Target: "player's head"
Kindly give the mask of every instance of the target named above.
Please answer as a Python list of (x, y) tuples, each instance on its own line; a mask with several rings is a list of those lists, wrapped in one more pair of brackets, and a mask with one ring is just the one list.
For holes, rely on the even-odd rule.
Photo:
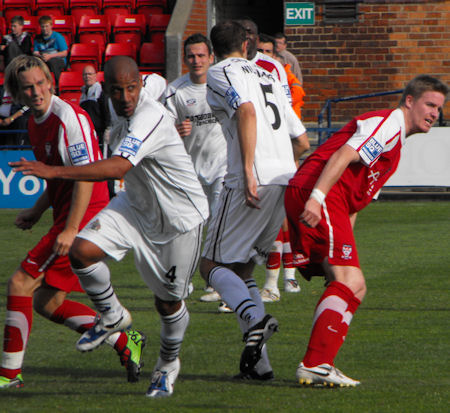
[(258, 46), (258, 51), (271, 57), (274, 57), (275, 49), (275, 41), (273, 37), (266, 34), (259, 33), (259, 37)]
[(53, 78), (46, 64), (41, 58), (35, 56), (21, 55), (12, 60), (5, 70), (5, 78), (4, 83), (7, 90), (15, 102), (19, 102), (30, 107), (34, 115), (39, 117), (45, 114), (49, 107), (51, 102), (51, 98), (54, 92), (53, 85)]
[(53, 31), (53, 22), (51, 17), (47, 15), (44, 15), (40, 17), (38, 21), (40, 26), (42, 35), (45, 37), (47, 37), (51, 35)]
[(11, 18), (10, 23), (11, 31), (13, 35), (18, 36), (22, 34), (24, 25), (24, 19), (22, 16), (18, 15)]
[(212, 53), (212, 48), (211, 43), (207, 37), (200, 33), (196, 33), (187, 38), (184, 43), (184, 61), (189, 70), (191, 80), (195, 83), (206, 83), (206, 76), (209, 66), (213, 63), (214, 57)]
[(422, 132), (428, 132), (434, 123), (438, 120), (440, 112), (442, 109), (449, 91), (448, 86), (438, 79), (427, 75), (419, 75), (410, 81), (406, 86), (398, 106), (405, 112), (405, 120), (407, 135)]
[(105, 82), (105, 91), (111, 99), (114, 109), (119, 116), (128, 117), (133, 115), (137, 106), (142, 86), (142, 79), (137, 64), (132, 58), (125, 56), (115, 56), (106, 62), (104, 70)]
[(96, 83), (97, 79), (96, 74), (97, 76), (96, 69), (91, 65), (86, 65), (83, 69), (82, 73), (84, 84), (89, 87)]
[(286, 50), (287, 46), (287, 42), (286, 37), (283, 33), (279, 32), (274, 35), (275, 41), (276, 51), (279, 52)]
[(214, 51), (217, 56), (222, 59), (234, 52), (245, 53), (246, 49), (246, 32), (242, 25), (235, 21), (229, 20), (217, 24), (212, 28), (210, 36)]
[(258, 28), (255, 22), (249, 18), (245, 18), (236, 21), (243, 26), (245, 30), (248, 43), (247, 48), (247, 59), (252, 60), (255, 56), (257, 51), (258, 33)]

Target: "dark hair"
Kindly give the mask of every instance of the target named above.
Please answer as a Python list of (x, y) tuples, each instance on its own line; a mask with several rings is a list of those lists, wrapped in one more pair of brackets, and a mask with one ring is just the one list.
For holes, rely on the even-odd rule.
[(207, 37), (200, 33), (195, 33), (188, 37), (184, 42), (183, 49), (184, 47), (184, 53), (186, 56), (186, 49), (188, 45), (201, 43), (205, 43), (208, 49), (209, 54), (211, 55), (212, 53), (212, 48), (210, 40)]
[(18, 23), (18, 24), (23, 26), (25, 22), (24, 23), (24, 18), (22, 16), (18, 15), (17, 15), (13, 17), (12, 17), (10, 21), (10, 24), (14, 23)]
[(275, 49), (275, 38), (269, 35), (262, 33), (260, 33), (259, 36), (259, 42), (266, 43), (272, 43), (274, 47), (274, 51)]
[(414, 99), (418, 99), (424, 93), (428, 91), (440, 92), (445, 96), (447, 96), (449, 92), (449, 87), (437, 78), (432, 77), (428, 75), (419, 75), (414, 78), (406, 85), (399, 103), (399, 106), (404, 106), (406, 99), (408, 95), (412, 96)]
[(53, 23), (52, 17), (47, 15), (42, 15), (38, 20), (39, 25), (50, 23), (54, 24)]
[(287, 39), (286, 35), (285, 34), (281, 32), (278, 32), (276, 33), (272, 36), (276, 39)]
[(210, 36), (216, 56), (222, 57), (236, 51), (241, 50), (242, 45), (246, 40), (246, 32), (242, 25), (235, 21), (229, 20), (217, 24), (212, 28)]

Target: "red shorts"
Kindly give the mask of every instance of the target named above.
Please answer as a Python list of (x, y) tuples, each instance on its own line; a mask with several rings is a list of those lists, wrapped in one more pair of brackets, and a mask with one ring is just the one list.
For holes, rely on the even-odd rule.
[(299, 218), (310, 195), (311, 189), (288, 186), (285, 195), (285, 207), (289, 225), (290, 240), (296, 266), (306, 265), (310, 262), (321, 263), (327, 257), (331, 265), (349, 266), (360, 267), (359, 261), (348, 209), (346, 203), (334, 188), (330, 191), (322, 208), (322, 219), (315, 228), (310, 228), (301, 223)]
[(65, 226), (65, 222), (64, 225), (56, 225), (52, 226), (47, 234), (43, 236), (36, 246), (31, 250), (21, 264), (22, 269), (34, 278), (38, 277), (44, 273), (44, 279), (47, 284), (58, 289), (66, 292), (77, 291), (83, 292), (76, 275), (72, 272), (70, 262), (68, 256), (53, 256), (53, 246), (59, 233), (61, 233)]

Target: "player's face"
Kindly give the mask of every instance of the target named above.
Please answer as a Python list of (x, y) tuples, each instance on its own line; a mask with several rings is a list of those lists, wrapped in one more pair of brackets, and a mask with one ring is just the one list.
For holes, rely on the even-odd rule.
[(258, 45), (258, 51), (271, 57), (273, 57), (274, 52), (273, 47), (273, 43), (269, 42), (265, 43), (266, 42), (259, 42)]
[(245, 21), (242, 24), (246, 32), (247, 46), (247, 58), (252, 60), (255, 55), (257, 50), (257, 46), (258, 34), (255, 27), (254, 26), (251, 22)]
[(120, 116), (127, 117), (131, 117), (134, 113), (139, 99), (140, 91), (142, 87), (142, 80), (140, 76), (137, 78), (132, 73), (124, 72), (116, 75), (115, 79), (107, 85), (107, 89), (116, 113)]
[(429, 131), (432, 126), (438, 119), (440, 110), (441, 110), (445, 102), (445, 98), (443, 94), (433, 91), (427, 91), (420, 96), (419, 98), (415, 99), (411, 96), (406, 97), (406, 106), (410, 109), (411, 117), (411, 123), (410, 128), (412, 133), (418, 133), (420, 132), (425, 133)]
[(206, 83), (206, 76), (208, 69), (213, 62), (213, 55), (209, 53), (207, 45), (204, 43), (195, 43), (193, 44), (189, 44), (186, 48), (185, 63), (189, 70), (190, 75), (193, 81), (197, 83)]
[(18, 76), (19, 80), (19, 96), (21, 101), (31, 108), (33, 114), (37, 117), (43, 116), (47, 111), (51, 103), (52, 91), (52, 83), (47, 78), (42, 70), (38, 67), (34, 67), (26, 71), (20, 72)]

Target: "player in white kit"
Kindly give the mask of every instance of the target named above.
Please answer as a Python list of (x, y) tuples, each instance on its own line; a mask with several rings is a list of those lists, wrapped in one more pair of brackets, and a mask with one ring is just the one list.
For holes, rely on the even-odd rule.
[(104, 209), (90, 221), (76, 239), (70, 252), (72, 266), (82, 285), (101, 315), (96, 324), (82, 336), (76, 346), (81, 352), (95, 349), (113, 332), (125, 329), (131, 324), (131, 315), (120, 303), (110, 283), (110, 273), (105, 261), (108, 256), (120, 261), (128, 251), (133, 248), (136, 266), (145, 282), (155, 295), (155, 304), (161, 320), (160, 354), (152, 375), (151, 383), (146, 395), (150, 397), (170, 396), (180, 368), (179, 352), (189, 320), (189, 315), (183, 299), (187, 296), (188, 284), (198, 261), (203, 224), (208, 217), (208, 204), (189, 157), (174, 126), (172, 117), (160, 103), (151, 98), (142, 86), (142, 82), (136, 62), (128, 57), (119, 56), (108, 61), (105, 67), (106, 90), (119, 117), (111, 132), (112, 157), (108, 159), (90, 164), (89, 168), (79, 167), (49, 167), (39, 162), (19, 162), (17, 170), (50, 179), (100, 180), (123, 177), (125, 181), (125, 190), (116, 195)]
[(227, 172), (218, 205), (210, 221), (199, 271), (205, 279), (221, 296), (231, 309), (235, 312), (246, 343), (241, 359), (239, 378), (266, 380), (274, 377), (264, 344), (278, 327), (276, 319), (265, 313), (258, 289), (252, 275), (255, 263), (263, 263), (277, 234), (284, 216), (283, 199), (285, 186), (295, 170), (293, 147), (297, 148), (306, 136), (304, 127), (293, 111), (279, 81), (271, 74), (245, 59), (247, 42), (244, 28), (238, 22), (228, 21), (216, 25), (211, 32), (211, 39), (219, 62), (208, 70), (208, 101), (219, 120), (227, 140)]
[[(223, 181), (226, 170), (226, 141), (221, 128), (206, 99), (207, 87), (206, 82), (207, 72), (214, 59), (210, 42), (204, 35), (197, 33), (188, 37), (184, 43), (184, 60), (189, 72), (168, 85), (165, 95), (165, 105), (174, 115), (176, 119), (176, 127), (183, 140), (187, 151), (191, 156), (196, 172), (208, 199), (210, 214), (214, 209), (223, 185)], [(220, 299), (220, 295), (209, 287), (207, 287), (208, 294), (201, 296), (200, 301), (216, 301)], [(228, 307), (222, 305), (222, 310)]]

